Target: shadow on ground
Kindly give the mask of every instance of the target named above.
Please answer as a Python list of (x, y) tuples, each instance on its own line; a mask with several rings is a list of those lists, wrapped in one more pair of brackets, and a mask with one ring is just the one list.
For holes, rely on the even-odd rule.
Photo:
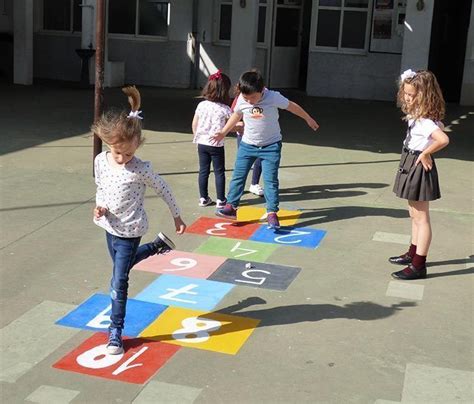
[[(399, 153), (405, 130), (405, 125), (400, 119), (401, 115), (394, 102), (368, 101), (312, 97), (306, 96), (303, 92), (282, 90), (282, 93), (300, 104), (317, 119), (322, 128), (315, 133), (306, 126), (305, 122), (289, 113), (282, 111), (280, 120), (285, 142), (366, 151), (377, 153)], [(94, 102), (94, 89), (79, 89), (77, 84), (43, 80), (35, 82), (34, 86), (19, 86), (0, 81), (0, 89), (3, 99), (8, 101), (0, 111), (0, 120), (2, 124), (2, 132), (0, 136), (0, 153), (7, 153), (59, 139), (88, 133), (93, 120)], [(145, 130), (182, 133), (186, 142), (190, 142), (191, 123), (195, 108), (199, 100), (197, 90), (171, 89), (148, 87), (140, 87), (142, 95), (144, 123)], [(449, 105), (445, 124), (455, 122), (450, 133), (452, 141), (449, 147), (439, 153), (440, 157), (468, 160), (472, 159), (471, 152), (474, 140), (470, 135), (474, 127), (474, 113), (473, 108)], [(129, 109), (126, 99), (119, 88), (104, 90), (104, 109), (113, 107)]]

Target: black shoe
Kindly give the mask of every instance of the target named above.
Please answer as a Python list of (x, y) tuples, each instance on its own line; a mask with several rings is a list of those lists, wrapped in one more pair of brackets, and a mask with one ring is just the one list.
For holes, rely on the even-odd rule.
[(387, 260), (392, 264), (401, 265), (407, 265), (411, 264), (412, 260), (412, 257), (406, 253), (401, 256), (397, 256), (391, 257)]
[(402, 270), (395, 272), (391, 274), (393, 278), (403, 280), (410, 280), (421, 279), (426, 278), (427, 272), (426, 265), (421, 268), (417, 269), (411, 264), (410, 263), (407, 267)]
[(152, 243), (156, 248), (157, 252), (154, 254), (164, 254), (169, 251), (175, 249), (175, 246), (173, 242), (164, 234), (160, 232)]

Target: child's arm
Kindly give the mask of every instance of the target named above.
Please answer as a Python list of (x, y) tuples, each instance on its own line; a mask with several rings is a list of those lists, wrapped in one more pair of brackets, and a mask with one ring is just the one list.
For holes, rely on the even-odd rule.
[(106, 214), (108, 210), (105, 206), (106, 206), (103, 195), (103, 190), (101, 185), (100, 176), (100, 169), (99, 164), (96, 157), (96, 159), (94, 162), (94, 179), (97, 186), (96, 193), (96, 206), (93, 211), (94, 219), (98, 219)]
[(168, 206), (174, 220), (175, 227), (177, 234), (183, 234), (186, 228), (186, 225), (180, 216), (180, 211), (177, 203), (168, 184), (156, 173), (153, 172), (151, 166), (149, 166), (145, 173), (145, 183), (156, 191), (157, 195), (161, 197), (165, 202)]
[(210, 136), (212, 142), (218, 144), (229, 132), (233, 131), (237, 123), (241, 120), (242, 116), (242, 113), (236, 112), (234, 112), (229, 119), (222, 130)]
[(432, 140), (433, 138), (433, 143), (422, 152), (418, 157), (414, 165), (422, 164), (425, 171), (430, 171), (432, 168), (432, 163), (431, 154), (432, 154), (446, 147), (449, 143), (449, 137), (440, 129), (436, 129), (431, 135)]
[(294, 102), (290, 101), (287, 110), (288, 111), (296, 115), (305, 120), (308, 125), (311, 129), (316, 130), (319, 128), (319, 124), (300, 106)]
[(196, 132), (198, 124), (199, 119), (198, 115), (195, 114), (192, 121), (192, 131), (195, 136)]

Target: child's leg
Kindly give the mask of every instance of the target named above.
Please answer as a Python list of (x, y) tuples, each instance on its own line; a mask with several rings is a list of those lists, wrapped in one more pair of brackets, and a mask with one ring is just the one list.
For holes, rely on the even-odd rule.
[(267, 212), (278, 212), (279, 208), (279, 186), (278, 171), (280, 163), (282, 146), (281, 142), (277, 142), (261, 149), (260, 153), (264, 182), (264, 194), (267, 206)]
[(412, 243), (416, 240), (416, 254), (422, 256), (427, 256), (432, 237), (432, 232), (429, 213), (429, 201), (408, 201), (412, 210), (413, 217), (412, 219), (413, 225)]
[(411, 244), (416, 246), (417, 244), (418, 233), (418, 229), (417, 225), (415, 221), (415, 217), (414, 208), (410, 205), (410, 201), (408, 201), (409, 205), (409, 213), (411, 220)]
[(252, 180), (251, 185), (255, 185), (259, 183), (262, 171), (261, 159), (259, 158), (257, 158), (253, 166)]
[(211, 155), (214, 172), (217, 197), (220, 201), (225, 201), (225, 154), (224, 147), (215, 147)]
[(227, 197), (227, 203), (232, 205), (236, 209), (238, 206), (244, 190), (246, 179), (252, 165), (257, 157), (258, 147), (241, 142), (241, 143), (238, 149), (234, 168), (234, 172), (231, 180)]
[(198, 144), (199, 167), (199, 173), (198, 180), (200, 196), (202, 198), (208, 198), (208, 180), (210, 172), (211, 156), (209, 152), (209, 146)]
[(111, 235), (107, 232), (107, 244), (113, 260), (113, 273), (111, 281), (111, 304), (112, 308), (110, 328), (123, 328), (126, 311), (126, 306), (128, 291), (128, 282), (130, 270), (135, 260), (136, 253), (140, 242), (140, 238), (122, 238)]

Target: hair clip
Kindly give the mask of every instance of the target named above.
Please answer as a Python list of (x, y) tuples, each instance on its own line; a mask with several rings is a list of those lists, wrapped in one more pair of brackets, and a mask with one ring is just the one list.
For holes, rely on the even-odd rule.
[(407, 80), (405, 79), (410, 79), (416, 76), (416, 72), (410, 69), (408, 69), (403, 72), (400, 77), (402, 81)]
[(143, 117), (139, 115), (143, 112), (141, 111), (130, 111), (130, 112), (127, 117), (128, 118), (134, 118), (141, 119), (142, 121)]
[(219, 80), (217, 79), (221, 78), (221, 72), (219, 68), (215, 73), (209, 76), (209, 80)]

